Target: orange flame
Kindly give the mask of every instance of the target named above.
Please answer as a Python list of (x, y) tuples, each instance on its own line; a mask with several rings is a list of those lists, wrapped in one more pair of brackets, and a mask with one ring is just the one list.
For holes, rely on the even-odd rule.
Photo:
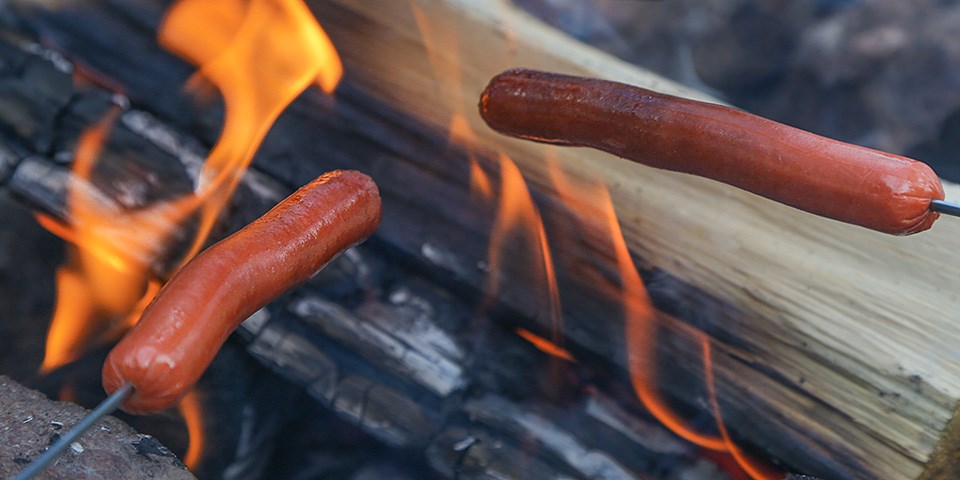
[[(114, 203), (93, 186), (94, 165), (118, 113), (117, 109), (85, 132), (78, 141), (74, 166), (75, 179), (68, 185), (67, 202), (72, 222), (68, 227), (44, 216), (37, 217), (42, 226), (74, 244), (68, 263), (57, 272), (58, 294), (41, 371), (49, 371), (79, 357), (92, 340), (103, 341), (116, 337), (134, 324), (161, 286), (150, 278), (149, 264), (165, 247), (170, 236), (187, 217), (200, 208), (199, 229), (183, 261), (188, 260), (199, 250), (271, 125), (291, 101), (313, 83), (330, 94), (342, 76), (342, 64), (329, 39), (300, 0), (205, 1), (181, 0), (169, 10), (159, 33), (162, 44), (201, 66), (192, 84), (208, 81), (219, 89), (226, 103), (226, 118), (221, 137), (202, 168), (197, 193), (132, 212)], [(194, 392), (187, 395), (180, 406), (190, 437), (190, 446), (183, 461), (194, 469), (203, 453), (203, 434), (200, 404)]]
[(39, 224), (75, 245), (68, 253), (68, 263), (58, 270), (56, 307), (50, 325), (41, 372), (47, 372), (76, 359), (93, 343), (108, 341), (124, 331), (130, 324), (130, 320), (123, 320), (139, 305), (146, 305), (157, 290), (148, 290), (149, 263), (165, 245), (165, 241), (187, 214), (190, 202), (179, 200), (134, 211), (125, 210), (96, 189), (92, 181), (95, 163), (118, 112), (113, 109), (106, 117), (83, 133), (78, 140), (73, 168), (74, 174), (67, 186), (67, 203), (72, 221), (70, 226), (65, 226), (45, 216), (38, 216)]
[(74, 169), (77, 180), (71, 182), (68, 188), (67, 199), (68, 205), (77, 221), (73, 229), (75, 244), (81, 247), (78, 252), (79, 267), (90, 281), (87, 285), (93, 294), (97, 305), (105, 307), (112, 313), (123, 313), (142, 295), (143, 282), (138, 278), (139, 274), (128, 267), (127, 252), (119, 250), (112, 239), (103, 235), (104, 230), (111, 229), (114, 219), (111, 214), (117, 212), (118, 207), (108, 200), (96, 198), (92, 193), (82, 191), (86, 185), (78, 182), (88, 182), (92, 177), (94, 165), (106, 138), (119, 112), (113, 108), (107, 116), (81, 136), (76, 147)]
[(286, 106), (312, 84), (318, 84), (326, 93), (332, 93), (343, 74), (343, 66), (329, 38), (301, 0), (264, 0), (236, 1), (180, 0), (167, 11), (159, 32), (161, 45), (200, 66), (196, 78), (216, 85), (224, 98), (226, 117), (220, 138), (210, 153), (200, 174), (197, 194), (204, 199), (198, 232), (186, 258), (192, 257), (201, 248), (222, 210), (269, 129)]
[(461, 68), (462, 63), (459, 58), (459, 35), (450, 24), (442, 22), (431, 22), (425, 12), (411, 1), (410, 6), (414, 19), (421, 34), (429, 60), (434, 71), (434, 78), (437, 90), (442, 96), (446, 104), (455, 112), (463, 113), (463, 101), (466, 97), (462, 95), (463, 87)]
[(42, 372), (48, 372), (59, 366), (66, 364), (78, 358), (83, 352), (86, 341), (91, 335), (88, 331), (90, 327), (90, 321), (77, 321), (78, 317), (82, 319), (92, 318), (96, 309), (92, 300), (93, 296), (78, 269), (74, 266), (63, 266), (56, 273), (57, 295), (56, 306), (51, 321), (45, 347), (45, 354), (40, 368)]
[(189, 438), (189, 446), (187, 451), (184, 456), (183, 463), (191, 470), (195, 470), (201, 458), (203, 451), (205, 434), (204, 434), (201, 404), (198, 396), (195, 391), (190, 391), (182, 399), (178, 407), (186, 425)]
[(482, 200), (489, 201), (493, 199), (493, 189), (492, 182), (488, 174), (483, 169), (478, 162), (475, 149), (477, 144), (477, 137), (464, 116), (460, 113), (454, 113), (451, 119), (450, 125), (449, 142), (456, 143), (466, 146), (468, 155), (468, 160), (470, 167), (470, 178), (471, 194), (475, 200)]
[[(229, 1), (179, 0), (168, 11), (160, 28), (159, 41), (166, 47), (198, 65), (200, 69), (187, 87), (215, 86), (223, 96), (226, 114), (221, 136), (204, 164), (195, 194), (132, 212), (110, 200), (92, 185), (95, 163), (118, 112), (114, 111), (83, 134), (78, 142), (74, 166), (75, 180), (68, 185), (67, 201), (72, 224), (65, 226), (43, 215), (37, 218), (44, 227), (74, 244), (67, 264), (58, 271), (58, 295), (41, 371), (46, 372), (77, 358), (93, 338), (101, 342), (114, 337), (132, 326), (159, 290), (160, 283), (150, 280), (149, 264), (167, 247), (166, 243), (186, 218), (200, 209), (199, 227), (183, 260), (187, 261), (200, 249), (270, 127), (286, 106), (311, 85), (318, 85), (325, 93), (332, 93), (343, 75), (343, 66), (332, 43), (301, 0), (241, 0)], [(192, 441), (184, 462), (193, 468), (202, 456), (203, 436), (199, 401), (191, 392), (180, 406)]]
[(711, 346), (708, 339), (704, 336), (702, 344), (705, 372), (706, 376), (705, 381), (708, 389), (711, 407), (727, 451), (741, 468), (754, 480), (777, 480), (784, 477), (784, 473), (777, 470), (768, 465), (755, 460), (746, 455), (731, 439), (725, 424), (722, 420), (722, 416), (718, 399), (715, 388), (714, 372), (712, 362)]
[(202, 208), (200, 227), (183, 261), (193, 256), (204, 243), (214, 223), (266, 133), (280, 112), (312, 82), (331, 92), (342, 77), (342, 65), (332, 45), (301, 0), (279, 1), (267, 0), (210, 2), (194, 0), (182, 0), (170, 9), (159, 33), (163, 44), (202, 65), (197, 75), (215, 84), (225, 96), (227, 114), (222, 136), (202, 170), (198, 194), (134, 211), (125, 210), (95, 188), (92, 181), (96, 160), (119, 110), (111, 111), (104, 119), (83, 133), (78, 142), (74, 165), (75, 177), (68, 186), (67, 201), (72, 225), (64, 226), (46, 217), (39, 218), (42, 225), (75, 245), (70, 261), (58, 275), (58, 298), (41, 371), (48, 371), (76, 358), (90, 341), (108, 339), (137, 320), (141, 308), (149, 302), (156, 288), (144, 295), (150, 276), (148, 265), (165, 247), (170, 236), (195, 209)]
[[(730, 454), (736, 462), (753, 480), (775, 480), (784, 475), (750, 458), (741, 451), (730, 438), (722, 418), (716, 394), (709, 337), (703, 332), (677, 320), (658, 313), (653, 307), (625, 242), (608, 189), (602, 183), (578, 189), (563, 173), (556, 162), (550, 161), (548, 165), (550, 176), (562, 200), (584, 219), (593, 218), (601, 220), (608, 230), (622, 283), (622, 305), (624, 305), (628, 368), (632, 385), (638, 397), (654, 417), (679, 436), (703, 448)], [(670, 408), (658, 391), (655, 365), (657, 329), (665, 327), (695, 341), (702, 351), (706, 383), (713, 412), (720, 435), (699, 433)]]
[(77, 394), (75, 382), (71, 379), (68, 379), (61, 385), (58, 391), (57, 398), (60, 401), (79, 403), (79, 398)]
[(573, 355), (566, 349), (554, 343), (523, 328), (518, 328), (514, 331), (521, 337), (531, 343), (534, 347), (543, 352), (554, 357), (571, 362), (575, 361)]
[(502, 255), (513, 235), (519, 235), (527, 240), (532, 248), (535, 264), (531, 270), (538, 274), (534, 281), (543, 285), (548, 302), (545, 307), (551, 326), (552, 341), (559, 346), (562, 341), (561, 305), (552, 256), (541, 216), (531, 197), (521, 173), (515, 163), (505, 155), (501, 154), (499, 158), (501, 183), (497, 212), (491, 232), (491, 239), (488, 251), (488, 263), (490, 274), (487, 278), (486, 292), (492, 299), (500, 290), (498, 273), (503, 270), (503, 260)]
[[(196, 194), (203, 200), (197, 234), (185, 258), (189, 259), (199, 251), (271, 126), (283, 110), (310, 85), (315, 84), (328, 94), (332, 94), (343, 74), (342, 63), (331, 41), (301, 0), (265, 0), (233, 1), (179, 0), (167, 12), (160, 29), (159, 40), (161, 45), (200, 66), (192, 85), (208, 82), (217, 87), (224, 99), (226, 115), (220, 138), (210, 153), (200, 173)], [(186, 396), (180, 407), (190, 433), (190, 446), (184, 460), (188, 467), (194, 468), (202, 455), (203, 427), (199, 403), (195, 393)]]
[(431, 22), (426, 13), (414, 3), (409, 3), (412, 13), (423, 40), (429, 60), (433, 70), (436, 87), (447, 105), (453, 113), (449, 125), (449, 142), (466, 146), (468, 152), (471, 192), (475, 200), (493, 200), (492, 180), (480, 165), (476, 155), (477, 136), (471, 127), (465, 115), (466, 108), (473, 105), (465, 105), (465, 97), (462, 81), (461, 62), (459, 58), (459, 38), (456, 32), (450, 29), (448, 24)]

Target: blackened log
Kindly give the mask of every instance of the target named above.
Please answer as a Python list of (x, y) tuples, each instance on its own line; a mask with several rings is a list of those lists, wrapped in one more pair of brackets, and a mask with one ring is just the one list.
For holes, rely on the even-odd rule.
[[(563, 151), (557, 155), (581, 174), (594, 167), (605, 175), (621, 208), (628, 242), (639, 260), (656, 306), (711, 335), (721, 408), (730, 427), (753, 444), (811, 473), (857, 477), (880, 472), (911, 478), (943, 457), (932, 453), (955, 411), (954, 372), (940, 360), (951, 343), (935, 326), (956, 300), (931, 292), (959, 277), (918, 251), (948, 253), (954, 227), (947, 223), (905, 248), (890, 240), (815, 219), (712, 184), (623, 166), (595, 154)], [(289, 184), (298, 184), (326, 169), (350, 167), (367, 171), (380, 183), (385, 201), (385, 222), (375, 241), (401, 255), (414, 267), (439, 272), (471, 298), (481, 297), (488, 273), (484, 269), (489, 213), (468, 207), (466, 147), (448, 144), (445, 128), (452, 108), (435, 95), (425, 46), (405, 4), (341, 1), (317, 4), (316, 12), (344, 53), (350, 74), (334, 102), (308, 91), (280, 121), (255, 162), (258, 168)], [(172, 108), (163, 92), (173, 93), (189, 68), (154, 46), (151, 35), (166, 2), (102, 2), (80, 12), (47, 12), (18, 19), (21, 26), (37, 32), (94, 71), (123, 87), (138, 109), (147, 110), (211, 143), (220, 117), (214, 109), (197, 113), (188, 108)], [(555, 200), (539, 163), (543, 150), (493, 136), (472, 118), (486, 148), (478, 148), (482, 164), (496, 178), (493, 147), (511, 153), (530, 175), (550, 231), (562, 231), (575, 240), (558, 255), (561, 292), (574, 292), (564, 300), (564, 334), (577, 355), (624, 364), (621, 308), (616, 295), (619, 283), (606, 241), (596, 228), (573, 229), (572, 214)], [(469, 70), (468, 84), (453, 96), (471, 106), (482, 84), (509, 60), (633, 80), (651, 78), (549, 32), (525, 17), (508, 17), (524, 25), (511, 56), (490, 59), (490, 44), (512, 51), (492, 11), (513, 12), (508, 6), (482, 7), (434, 1), (441, 17), (458, 22), (470, 62), (484, 67)], [(543, 292), (523, 281), (526, 268), (516, 261), (499, 273), (498, 313), (543, 334), (552, 327), (543, 312)], [(661, 387), (695, 407), (704, 405), (702, 391), (690, 394), (689, 385), (703, 382), (697, 352), (688, 344), (667, 341), (663, 345), (673, 368)], [(888, 349), (903, 344), (904, 366), (889, 358)], [(909, 276), (903, 288), (888, 280), (892, 271)], [(109, 32), (122, 32), (124, 51), (116, 50)], [(849, 342), (851, 338), (872, 338), (885, 348)], [(705, 216), (701, 207), (716, 204), (725, 206)], [(516, 247), (503, 256), (517, 259), (524, 251)]]
[[(505, 397), (530, 399), (556, 390), (554, 370), (540, 368), (550, 359), (507, 329), (503, 332), (495, 319), (474, 319), (470, 305), (433, 283), (439, 280), (411, 279), (410, 265), (362, 248), (349, 251), (302, 288), (248, 319), (239, 330), (252, 356), (306, 390), (313, 399), (389, 446), (432, 453), (431, 465), (440, 473), (460, 471), (464, 462), (471, 464), (472, 475), (487, 476), (503, 472), (522, 477), (530, 461), (546, 476), (594, 477), (609, 468), (614, 476), (626, 472), (678, 472), (699, 461), (695, 451), (643, 416), (629, 393), (618, 398), (606, 397), (594, 386), (569, 409), (558, 409), (564, 424), (529, 413), (529, 418), (543, 420), (526, 424), (509, 422), (505, 414), (521, 413), (532, 408)], [(75, 180), (70, 170), (71, 149), (79, 133), (113, 107), (122, 112), (103, 154), (108, 165), (92, 188), (126, 208), (138, 208), (185, 191), (195, 181), (201, 158), (198, 141), (99, 88), (85, 87), (60, 107), (55, 127), (41, 128), (42, 119), (27, 117), (54, 139), (43, 154), (29, 149), (6, 185), (37, 209), (69, 223), (72, 216), (65, 202), (65, 184)], [(218, 235), (239, 227), (285, 194), (288, 188), (260, 171), (249, 172)], [(174, 186), (173, 191), (156, 192), (149, 174), (151, 164), (164, 169)], [(466, 457), (455, 453), (475, 435), (485, 440)], [(495, 448), (498, 460), (478, 465), (475, 457), (489, 448)], [(124, 168), (123, 157), (135, 149), (143, 158), (133, 159), (135, 168)], [(543, 438), (542, 422), (557, 422), (549, 438)], [(600, 463), (583, 463), (582, 455), (587, 447)], [(544, 442), (544, 447), (533, 453), (526, 450), (530, 442)], [(600, 358), (599, 365), (582, 369), (606, 369), (607, 360)], [(48, 61), (39, 52), (25, 61)], [(270, 435), (258, 422), (259, 436)], [(10, 142), (26, 140), (11, 134)], [(582, 393), (583, 384), (570, 388)]]
[[(341, 297), (336, 303), (310, 283), (293, 294), (288, 302), (277, 302), (244, 322), (239, 333), (250, 340), (250, 353), (280, 374), (305, 387), (311, 396), (354, 424), (392, 447), (425, 451), (431, 466), (447, 478), (529, 478), (641, 478), (652, 473), (665, 478), (696, 467), (700, 460), (695, 450), (643, 416), (631, 395), (607, 396), (599, 386), (584, 386), (581, 376), (603, 376), (591, 367), (552, 363), (550, 358), (519, 337), (486, 320), (482, 331), (463, 329), (465, 304), (422, 279), (408, 278), (391, 282), (389, 289), (365, 294), (366, 300), (352, 306)], [(370, 262), (374, 252), (363, 248), (350, 262)], [(427, 358), (437, 365), (424, 368)], [(711, 473), (691, 478), (714, 478)]]

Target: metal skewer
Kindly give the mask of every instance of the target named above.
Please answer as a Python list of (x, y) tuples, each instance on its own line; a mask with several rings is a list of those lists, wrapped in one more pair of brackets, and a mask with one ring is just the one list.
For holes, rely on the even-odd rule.
[(112, 413), (132, 394), (134, 390), (132, 385), (125, 383), (96, 407), (93, 411), (84, 417), (80, 422), (54, 443), (51, 447), (38, 457), (16, 476), (13, 480), (29, 480), (39, 473), (54, 460), (73, 442), (105, 416)]
[(960, 204), (953, 203), (940, 200), (932, 200), (930, 204), (930, 210), (948, 215), (960, 217)]

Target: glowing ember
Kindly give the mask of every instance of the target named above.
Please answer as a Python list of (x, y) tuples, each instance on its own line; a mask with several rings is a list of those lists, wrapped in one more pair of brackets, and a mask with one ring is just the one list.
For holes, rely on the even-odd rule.
[(567, 350), (548, 340), (522, 328), (517, 328), (516, 332), (518, 335), (526, 340), (539, 350), (552, 356), (564, 360), (573, 362), (575, 360), (571, 353)]

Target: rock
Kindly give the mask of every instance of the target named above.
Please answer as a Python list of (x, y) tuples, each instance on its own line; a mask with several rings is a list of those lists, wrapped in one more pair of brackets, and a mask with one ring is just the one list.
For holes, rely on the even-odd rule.
[[(179, 480), (195, 478), (175, 455), (150, 436), (141, 434), (114, 417), (106, 417), (68, 448), (59, 458), (37, 477), (50, 480), (56, 479), (73, 480), (114, 478), (131, 479)], [(89, 411), (73, 403), (52, 401), (38, 392), (25, 388), (7, 377), (0, 375), (0, 450), (0, 479), (11, 478), (45, 450), (63, 434), (82, 419)]]
[(621, 2), (612, 0), (514, 0), (517, 4), (565, 31), (626, 60), (723, 99), (750, 112), (829, 137), (913, 157), (930, 164), (945, 179), (960, 182), (960, 154), (955, 147), (956, 118), (960, 112), (960, 43), (953, 40), (960, 34), (960, 2), (938, 0), (814, 0), (803, 2), (779, 0), (718, 0), (707, 2), (692, 0)]

